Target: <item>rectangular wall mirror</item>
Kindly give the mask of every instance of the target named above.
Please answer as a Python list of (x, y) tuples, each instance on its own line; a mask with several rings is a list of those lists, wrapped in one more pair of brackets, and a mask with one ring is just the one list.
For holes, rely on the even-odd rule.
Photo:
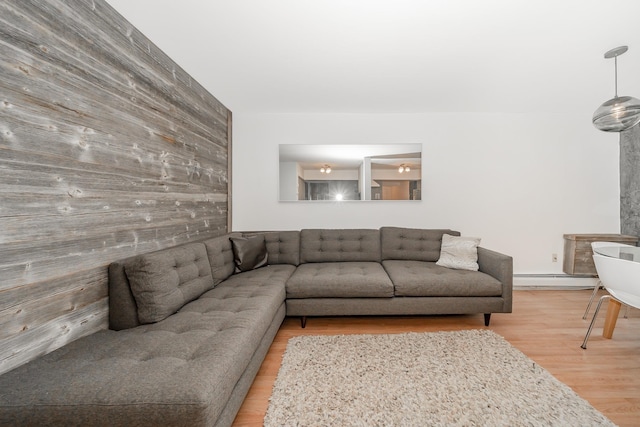
[(421, 156), (422, 144), (407, 144), (312, 145), (294, 144), (279, 144), (279, 201), (331, 201), (354, 200), (378, 201), (391, 200), (421, 200)]

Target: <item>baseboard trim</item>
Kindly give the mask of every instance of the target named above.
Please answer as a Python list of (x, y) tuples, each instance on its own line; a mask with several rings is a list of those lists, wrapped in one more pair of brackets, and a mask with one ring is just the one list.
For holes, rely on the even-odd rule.
[(555, 290), (564, 289), (570, 289), (574, 290), (585, 289), (592, 289), (597, 285), (598, 281), (597, 277), (589, 276), (580, 276), (561, 274), (514, 274), (513, 279), (513, 284), (514, 290), (541, 289)]

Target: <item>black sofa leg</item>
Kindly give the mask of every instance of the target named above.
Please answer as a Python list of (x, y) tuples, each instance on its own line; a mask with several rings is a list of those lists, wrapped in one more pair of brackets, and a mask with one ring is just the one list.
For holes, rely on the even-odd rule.
[(302, 316), (301, 319), (301, 328), (305, 328), (306, 326), (306, 320), (307, 320), (306, 316)]
[(485, 326), (489, 326), (490, 323), (491, 313), (485, 313), (484, 316), (484, 320)]

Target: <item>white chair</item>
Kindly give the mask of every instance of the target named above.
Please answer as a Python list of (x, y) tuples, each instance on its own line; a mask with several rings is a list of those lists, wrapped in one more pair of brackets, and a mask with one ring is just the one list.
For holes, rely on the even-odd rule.
[(602, 296), (598, 303), (583, 343), (581, 346), (584, 350), (596, 320), (597, 315), (604, 300), (612, 298), (623, 304), (640, 309), (640, 262), (626, 260), (594, 254), (593, 257), (597, 272), (604, 287), (608, 291), (609, 295)]
[[(602, 287), (602, 282), (600, 278), (598, 278), (598, 281), (594, 289), (587, 306), (585, 312), (583, 316), (583, 320), (587, 318), (588, 313), (597, 293)], [(596, 248), (606, 247), (621, 246), (632, 246), (626, 244), (611, 242), (601, 241), (591, 242), (591, 246), (594, 253)], [(626, 310), (625, 312), (625, 318), (626, 316)]]

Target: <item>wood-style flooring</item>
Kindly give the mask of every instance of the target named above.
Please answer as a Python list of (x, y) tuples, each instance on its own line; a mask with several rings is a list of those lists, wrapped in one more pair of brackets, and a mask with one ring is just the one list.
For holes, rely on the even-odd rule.
[[(602, 330), (606, 309), (606, 302), (602, 309), (586, 350), (580, 348), (590, 319), (581, 320), (592, 290), (514, 290), (513, 314), (492, 314), (490, 329), (501, 335), (513, 345), (570, 387), (619, 426), (640, 426), (640, 310), (629, 309), (628, 318), (623, 318), (623, 307), (611, 341), (602, 337)], [(289, 338), (301, 335), (422, 332), (484, 328), (483, 315), (460, 316), (370, 317), (309, 318), (305, 329), (300, 328), (299, 318), (286, 318), (234, 422), (234, 426), (261, 426), (273, 385)]]

